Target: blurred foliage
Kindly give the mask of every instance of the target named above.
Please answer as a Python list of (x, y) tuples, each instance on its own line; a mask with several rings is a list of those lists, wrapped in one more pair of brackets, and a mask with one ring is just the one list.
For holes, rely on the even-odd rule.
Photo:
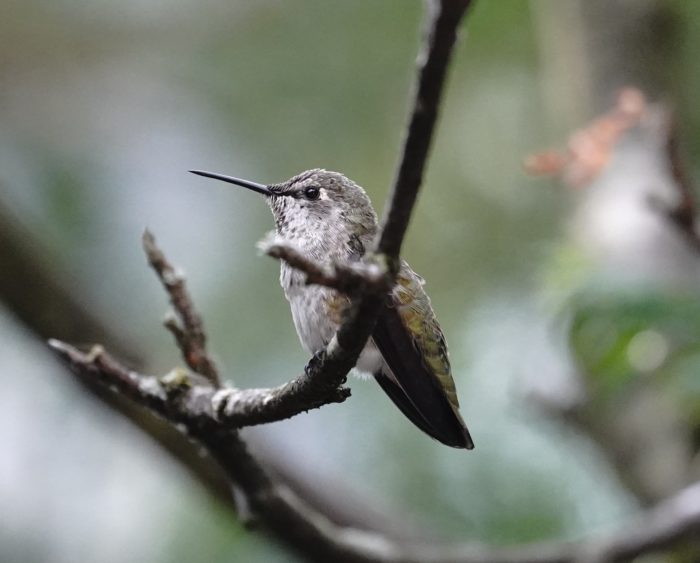
[(574, 297), (570, 302), (571, 323), (569, 336), (572, 349), (592, 387), (591, 395), (600, 401), (613, 400), (631, 386), (638, 385), (642, 382), (654, 383), (665, 392), (673, 394), (675, 403), (683, 407), (684, 414), (692, 424), (700, 422), (700, 379), (697, 375), (700, 370), (700, 342), (697, 337), (700, 332), (700, 303), (695, 295), (683, 295), (677, 292), (665, 293), (649, 291), (591, 293)]

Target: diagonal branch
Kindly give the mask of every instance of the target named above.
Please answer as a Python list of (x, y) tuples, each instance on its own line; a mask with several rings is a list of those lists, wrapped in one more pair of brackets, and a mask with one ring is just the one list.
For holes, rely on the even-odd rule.
[(206, 338), (201, 317), (192, 304), (191, 299), (185, 285), (183, 275), (175, 270), (156, 245), (152, 234), (147, 229), (142, 237), (143, 247), (149, 262), (169, 295), (177, 316), (166, 318), (165, 325), (173, 334), (185, 360), (190, 368), (203, 376), (215, 387), (220, 387), (220, 380), (215, 363), (205, 352)]
[(283, 420), (311, 409), (335, 402), (342, 402), (351, 394), (348, 388), (329, 388), (319, 392), (316, 384), (305, 373), (282, 385), (269, 389), (255, 389), (213, 388), (206, 379), (179, 367), (162, 376), (143, 375), (126, 367), (104, 350), (102, 346), (96, 345), (87, 353), (59, 340), (51, 339), (48, 344), (60, 358), (78, 374), (96, 379), (104, 385), (165, 417), (171, 416), (173, 407), (169, 401), (176, 396), (177, 402), (178, 422), (187, 422), (196, 426), (214, 425), (224, 429), (233, 429)]
[(400, 161), (395, 177), (388, 207), (385, 211), (383, 226), (377, 245), (377, 252), (386, 255), (394, 262), (398, 257), (421, 183), (437, 117), (445, 80), (461, 20), (473, 2), (469, 0), (428, 0), (429, 14), (423, 48), (418, 58), (418, 70), (417, 81), (414, 87), (415, 94)]

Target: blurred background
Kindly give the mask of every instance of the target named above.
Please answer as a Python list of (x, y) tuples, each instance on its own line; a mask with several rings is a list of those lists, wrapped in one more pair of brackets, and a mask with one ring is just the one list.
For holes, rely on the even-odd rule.
[[(171, 260), (183, 268), (210, 335), (210, 346), (229, 380), (243, 387), (276, 385), (299, 373), (305, 363), (278, 280), (278, 263), (256, 252), (255, 243), (273, 226), (267, 206), (253, 194), (186, 174), (193, 167), (271, 183), (316, 166), (341, 171), (365, 187), (380, 211), (397, 162), (423, 12), (421, 1), (225, 0), (0, 0), (0, 382), (0, 560), (9, 562), (138, 561), (296, 561), (296, 555), (238, 524), (221, 490), (204, 486), (177, 458), (197, 465), (197, 451), (173, 456), (68, 373), (43, 344), (49, 335), (79, 344), (97, 342), (150, 373), (163, 373), (182, 362), (161, 323), (168, 302), (143, 258), (139, 237), (150, 228)], [(546, 146), (563, 146), (570, 133), (613, 105), (618, 88), (630, 84), (674, 108), (686, 178), (697, 176), (700, 159), (700, 4), (691, 0), (503, 0), (477, 3), (457, 50), (423, 190), (404, 247), (405, 257), (423, 277), (447, 338), (465, 419), (478, 447), (472, 452), (450, 450), (427, 438), (404, 419), (373, 382), (351, 380), (353, 399), (244, 434), (278, 472), (315, 494), (341, 486), (341, 507), (355, 523), (391, 528), (396, 535), (476, 540), (502, 545), (538, 539), (576, 539), (617, 529), (645, 507), (677, 491), (700, 475), (700, 324), (698, 251), (653, 201), (672, 211), (681, 196), (676, 168), (667, 159), (664, 124), (649, 118), (622, 144), (601, 176), (581, 188), (525, 175), (521, 161)]]

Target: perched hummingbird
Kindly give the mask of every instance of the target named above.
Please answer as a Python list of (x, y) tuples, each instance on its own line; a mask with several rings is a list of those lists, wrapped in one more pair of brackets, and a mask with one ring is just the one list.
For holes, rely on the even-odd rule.
[[(471, 449), (475, 446), (460, 415), (457, 394), (452, 376), (444, 337), (423, 287), (424, 281), (402, 260), (395, 286), (388, 296), (371, 336), (357, 362), (357, 370), (372, 374), (381, 387), (406, 417), (427, 434), (448, 446)], [(347, 262), (360, 260), (377, 235), (378, 223), (376, 214), (364, 189), (340, 173), (312, 168), (282, 183), (265, 185), (233, 177), (202, 171), (190, 171), (195, 174), (235, 184), (264, 195), (272, 211), (278, 236), (292, 243), (306, 255), (322, 263), (330, 261)], [(294, 323), (302, 345), (312, 354), (320, 350), (331, 340), (341, 323), (350, 298), (333, 289), (305, 283), (305, 275), (282, 261), (280, 281), (291, 308)]]

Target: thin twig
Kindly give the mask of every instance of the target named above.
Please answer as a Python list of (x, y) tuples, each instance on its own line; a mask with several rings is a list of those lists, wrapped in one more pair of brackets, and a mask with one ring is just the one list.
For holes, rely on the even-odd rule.
[(207, 378), (214, 387), (219, 387), (221, 383), (217, 368), (214, 362), (205, 352), (206, 344), (206, 337), (201, 317), (195, 308), (185, 285), (183, 276), (175, 270), (158, 247), (152, 234), (147, 229), (143, 235), (143, 247), (149, 262), (169, 295), (176, 314), (180, 321), (180, 325), (173, 316), (166, 319), (165, 325), (173, 334), (186, 362), (190, 368)]
[(112, 390), (154, 410), (157, 414), (164, 415), (166, 410), (167, 400), (167, 394), (156, 377), (143, 375), (126, 367), (107, 353), (101, 345), (94, 345), (89, 352), (83, 352), (68, 344), (56, 339), (49, 339), (48, 344), (54, 351), (69, 367), (80, 375), (94, 378)]
[(177, 394), (177, 410), (194, 426), (215, 425), (227, 430), (279, 421), (327, 404), (341, 402), (351, 395), (348, 388), (327, 386), (303, 374), (278, 387), (266, 389), (238, 389), (227, 387), (217, 389), (203, 381), (197, 379), (198, 374), (176, 369), (163, 376), (156, 376), (140, 374), (126, 367), (113, 357), (100, 346), (95, 346), (87, 353), (53, 338), (48, 344), (62, 359), (76, 371), (95, 378), (105, 385), (164, 416), (168, 416), (168, 397)]
[(292, 267), (306, 274), (306, 283), (327, 286), (338, 290), (349, 295), (373, 292), (385, 293), (390, 287), (390, 280), (386, 270), (375, 263), (362, 262), (332, 263), (322, 264), (305, 255), (294, 245), (287, 241), (274, 237), (264, 239), (258, 243), (259, 250), (272, 257), (284, 261)]

